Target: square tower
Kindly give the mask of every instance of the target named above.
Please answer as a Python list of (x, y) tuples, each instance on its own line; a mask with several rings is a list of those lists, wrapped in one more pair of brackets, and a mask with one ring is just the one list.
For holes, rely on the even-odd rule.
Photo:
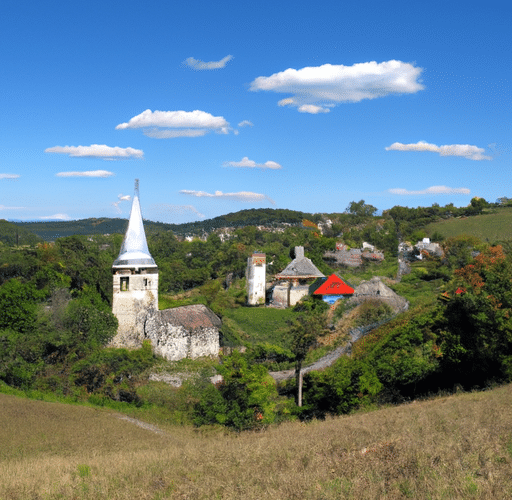
[(119, 321), (118, 332), (110, 344), (116, 347), (136, 347), (140, 345), (143, 334), (143, 326), (144, 320), (149, 310), (158, 310), (158, 267), (149, 252), (144, 230), (139, 198), (139, 183), (138, 178), (135, 182), (135, 189), (128, 226), (118, 258), (114, 262), (112, 267), (113, 277), (113, 313)]
[(249, 258), (248, 256), (247, 277), (248, 305), (256, 305), (265, 304), (266, 296), (266, 255), (263, 253), (254, 253)]

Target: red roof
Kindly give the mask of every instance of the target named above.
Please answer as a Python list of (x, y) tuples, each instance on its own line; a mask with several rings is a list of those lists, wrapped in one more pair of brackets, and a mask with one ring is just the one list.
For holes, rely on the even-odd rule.
[(325, 282), (316, 289), (313, 293), (320, 295), (348, 295), (354, 293), (354, 289), (343, 282), (344, 281), (335, 274), (332, 274), (327, 278)]

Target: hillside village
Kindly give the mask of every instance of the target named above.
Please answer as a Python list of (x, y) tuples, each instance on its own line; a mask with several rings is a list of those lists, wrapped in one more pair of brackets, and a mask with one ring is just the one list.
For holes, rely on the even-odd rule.
[[(153, 228), (143, 220), (139, 199), (135, 195), (129, 223), (123, 234), (74, 235), (46, 242), (0, 246), (3, 264), (0, 268), (0, 328), (2, 332), (0, 379), (12, 386), (51, 390), (87, 400), (93, 398), (131, 403), (150, 401), (159, 381), (174, 381), (163, 390), (173, 400), (194, 389), (185, 381), (216, 380), (216, 393), (205, 392), (181, 410), (199, 426), (222, 419), (228, 427), (249, 428), (258, 424), (253, 415), (256, 407), (265, 425), (288, 414), (308, 418), (348, 412), (368, 404), (403, 401), (436, 387), (473, 386), (489, 379), (507, 380), (508, 324), (497, 326), (503, 316), (473, 314), (498, 307), (506, 313), (509, 304), (502, 292), (509, 270), (507, 235), (499, 232), (511, 210), (500, 205), (483, 204), (457, 209), (452, 206), (409, 209), (397, 206), (379, 216), (362, 201), (349, 206), (345, 213), (319, 216), (300, 214), (301, 221), (215, 228), (204, 238), (177, 238), (172, 231)], [(326, 357), (317, 370), (304, 370), (303, 385), (289, 378), (273, 385), (263, 400), (251, 401), (252, 388), (236, 403), (248, 406), (240, 413), (230, 413), (231, 400), (225, 398), (242, 372), (263, 384), (269, 374), (311, 367)], [(473, 331), (473, 345), (486, 345), (493, 335), (495, 350), (469, 351), (458, 331)], [(481, 295), (478, 289), (493, 280), (493, 294)], [(453, 232), (472, 223), (474, 235)], [(302, 407), (296, 404), (297, 389), (304, 388)], [(340, 380), (352, 380), (348, 386), (339, 386)], [(12, 232), (16, 226), (6, 223), (5, 228)], [(210, 413), (215, 405), (225, 410)], [(265, 210), (264, 217), (279, 215)]]

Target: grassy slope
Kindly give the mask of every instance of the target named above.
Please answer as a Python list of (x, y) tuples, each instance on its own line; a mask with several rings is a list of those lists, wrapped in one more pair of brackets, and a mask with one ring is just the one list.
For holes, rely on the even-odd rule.
[(165, 498), (220, 499), (331, 499), (410, 498), (421, 499), (512, 498), (512, 384), (487, 392), (463, 394), (306, 424), (292, 422), (258, 433), (227, 434), (216, 430), (195, 431), (190, 428), (164, 427), (161, 435), (117, 418), (113, 413), (102, 410), (29, 400), (0, 394), (0, 467), (2, 471), (0, 499), (46, 498), (161, 499)]
[(428, 235), (432, 235), (436, 231), (443, 235), (445, 238), (465, 234), (473, 235), (484, 241), (488, 241), (492, 243), (496, 241), (512, 239), (512, 207), (508, 207), (498, 209), (493, 212), (461, 219), (459, 218), (440, 221), (427, 225), (425, 229)]
[(289, 339), (286, 334), (289, 329), (287, 322), (297, 317), (297, 313), (295, 313), (290, 309), (280, 309), (265, 307), (241, 307), (234, 309), (226, 310), (225, 313), (227, 318), (233, 321), (235, 328), (239, 329), (242, 340), (247, 341), (252, 344), (266, 342), (284, 347), (289, 348)]

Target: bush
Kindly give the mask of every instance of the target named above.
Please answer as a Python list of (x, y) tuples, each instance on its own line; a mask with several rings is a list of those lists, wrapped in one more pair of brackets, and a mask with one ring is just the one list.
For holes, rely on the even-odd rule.
[(268, 374), (267, 369), (261, 365), (254, 365), (250, 366), (244, 356), (236, 350), (231, 356), (223, 358), (223, 364), (218, 367), (218, 371), (223, 377), (223, 381), (215, 385), (208, 385), (201, 394), (201, 398), (194, 408), (194, 425), (198, 426), (213, 424), (220, 424), (238, 431), (257, 428), (274, 422), (278, 414), (287, 411), (287, 405), (280, 405), (275, 382)]
[(71, 380), (75, 386), (82, 387), (89, 393), (106, 396), (114, 400), (130, 402), (138, 402), (139, 400), (135, 390), (137, 385), (139, 375), (155, 363), (155, 359), (153, 355), (150, 342), (146, 341), (140, 349), (133, 350), (112, 348), (98, 350), (74, 365), (72, 369)]

